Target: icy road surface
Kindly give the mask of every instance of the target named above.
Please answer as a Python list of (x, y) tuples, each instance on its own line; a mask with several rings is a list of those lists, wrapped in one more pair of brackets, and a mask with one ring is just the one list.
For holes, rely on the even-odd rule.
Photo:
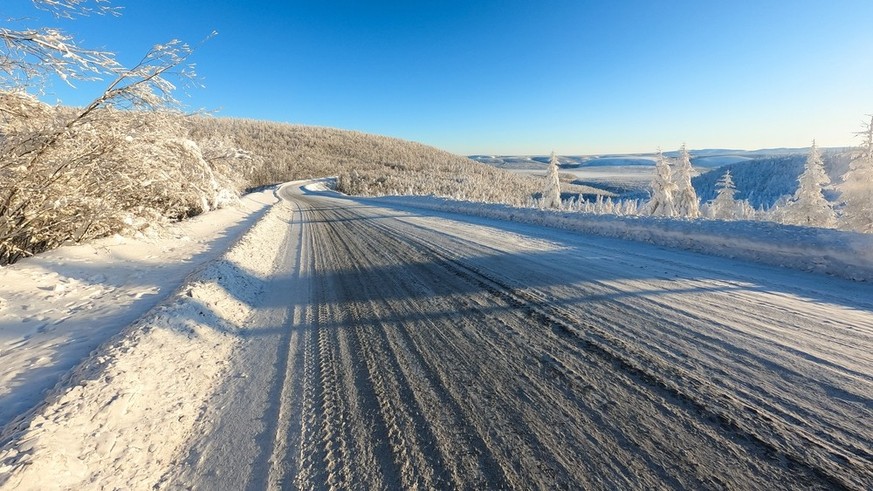
[(643, 245), (496, 221), (445, 215), (435, 217), (287, 186), (281, 193), (295, 207), (284, 250), (273, 280), (246, 329), (244, 342), (199, 431), (202, 436), (163, 484), (214, 489), (281, 487), (322, 488), (613, 489), (709, 488), (870, 489), (873, 473), (873, 285)]

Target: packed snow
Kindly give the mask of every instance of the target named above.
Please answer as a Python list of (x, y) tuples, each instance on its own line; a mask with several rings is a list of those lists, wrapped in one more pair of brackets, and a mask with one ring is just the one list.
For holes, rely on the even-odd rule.
[(825, 229), (784, 225), (759, 221), (687, 220), (654, 217), (602, 215), (511, 207), (505, 205), (465, 202), (433, 197), (398, 197), (377, 198), (384, 202), (414, 208), (464, 214), (564, 229), (590, 234), (643, 242), (731, 258), (735, 258), (862, 281), (873, 281), (873, 235)]

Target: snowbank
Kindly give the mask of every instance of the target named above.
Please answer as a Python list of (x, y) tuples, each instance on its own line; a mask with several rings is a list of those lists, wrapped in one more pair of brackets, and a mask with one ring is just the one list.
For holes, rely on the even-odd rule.
[(0, 437), (0, 485), (20, 489), (77, 488), (141, 489), (154, 487), (191, 436), (193, 426), (219, 380), (244, 329), (244, 325), (283, 245), (291, 210), (285, 203), (275, 206), (221, 258), (208, 263), (190, 276), (183, 287), (143, 318), (104, 345), (60, 383), (44, 403), (7, 426)]
[(504, 205), (457, 201), (442, 198), (397, 196), (371, 199), (374, 204), (399, 206), (445, 212), (457, 213), (551, 227), (693, 251), (836, 276), (859, 281), (873, 281), (873, 235), (822, 229), (783, 225), (767, 222), (708, 220), (687, 220), (651, 217), (626, 217), (519, 208)]
[(273, 188), (246, 195), (234, 206), (209, 212), (172, 225), (155, 237), (109, 237), (78, 245), (64, 246), (0, 268), (0, 428), (39, 403), (64, 375), (85, 360), (92, 351), (166, 299), (181, 286), (187, 277), (200, 266), (221, 256), (249, 230), (278, 199)]

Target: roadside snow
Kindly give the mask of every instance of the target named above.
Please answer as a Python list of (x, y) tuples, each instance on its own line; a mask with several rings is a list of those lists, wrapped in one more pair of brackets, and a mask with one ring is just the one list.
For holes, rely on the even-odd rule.
[(37, 404), (64, 374), (81, 362), (96, 348), (166, 298), (198, 266), (221, 255), (277, 200), (272, 189), (245, 196), (238, 206), (217, 210), (174, 225), (157, 238), (134, 238), (111, 237), (80, 245), (64, 247), (0, 268), (0, 427)]
[[(210, 262), (192, 274), (170, 298), (94, 353), (62, 382), (40, 407), (20, 417), (5, 428), (0, 438), (5, 444), (0, 451), (0, 485), (8, 485), (16, 489), (42, 489), (49, 485), (61, 489), (79, 489), (85, 486), (114, 489), (135, 489), (149, 487), (158, 480), (190, 437), (194, 423), (203, 410), (203, 405), (226, 366), (254, 300), (262, 290), (263, 280), (271, 274), (276, 253), (282, 246), (291, 212), (287, 205), (275, 207), (221, 258)], [(273, 199), (262, 199), (264, 206)]]
[(873, 281), (873, 234), (863, 234), (834, 230), (783, 225), (767, 222), (707, 220), (686, 220), (652, 217), (625, 217), (609, 215), (597, 215), (513, 207), (505, 205), (459, 201), (433, 197), (396, 196), (365, 199), (381, 206), (398, 205), (404, 207), (454, 213), (506, 220), (658, 245), (806, 271), (826, 274), (858, 281)]

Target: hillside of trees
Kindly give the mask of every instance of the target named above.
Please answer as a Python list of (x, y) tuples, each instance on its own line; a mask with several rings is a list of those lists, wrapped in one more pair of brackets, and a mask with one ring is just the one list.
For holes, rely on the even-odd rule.
[[(6, 264), (35, 253), (62, 245), (114, 234), (158, 234), (163, 223), (192, 216), (233, 203), (244, 189), (298, 179), (337, 176), (337, 189), (351, 195), (376, 196), (393, 194), (426, 195), (524, 206), (544, 190), (541, 179), (506, 172), (423, 144), (351, 131), (259, 121), (182, 115), (172, 110), (123, 109), (112, 106), (85, 108), (50, 106), (21, 91), (0, 91), (0, 191), (0, 264)], [(603, 191), (565, 183), (565, 192), (595, 194)]]
[[(777, 203), (783, 196), (793, 194), (798, 186), (798, 178), (804, 170), (807, 155), (802, 153), (798, 154), (760, 158), (725, 165), (694, 177), (692, 182), (701, 201), (705, 203), (715, 198), (717, 191), (717, 183), (725, 171), (730, 171), (737, 189), (736, 199), (748, 200), (751, 207), (768, 209)], [(843, 174), (848, 170), (849, 152), (824, 152), (822, 156), (826, 173), (833, 182), (838, 182)], [(832, 198), (836, 196), (833, 192), (829, 192)]]
[[(345, 130), (242, 119), (197, 117), (186, 120), (193, 139), (198, 141), (218, 136), (249, 152), (255, 159), (245, 171), (247, 186), (256, 186), (314, 177), (337, 176), (337, 190), (352, 195), (376, 196), (401, 194), (410, 195), (433, 195), (450, 198), (519, 205), (525, 204), (544, 189), (541, 180), (508, 172), (432, 147), (399, 139)], [(593, 188), (567, 184), (564, 192), (600, 194), (605, 192)]]
[(836, 149), (822, 153), (814, 142), (805, 155), (791, 154), (730, 164), (692, 178), (691, 157), (683, 144), (674, 160), (659, 152), (648, 198), (641, 202), (635, 198), (584, 200), (577, 199), (551, 203), (540, 202), (540, 207), (599, 214), (656, 216), (675, 219), (760, 220), (807, 227), (836, 228), (854, 232), (873, 233), (873, 115), (858, 134), (862, 139), (861, 145), (854, 149)]

